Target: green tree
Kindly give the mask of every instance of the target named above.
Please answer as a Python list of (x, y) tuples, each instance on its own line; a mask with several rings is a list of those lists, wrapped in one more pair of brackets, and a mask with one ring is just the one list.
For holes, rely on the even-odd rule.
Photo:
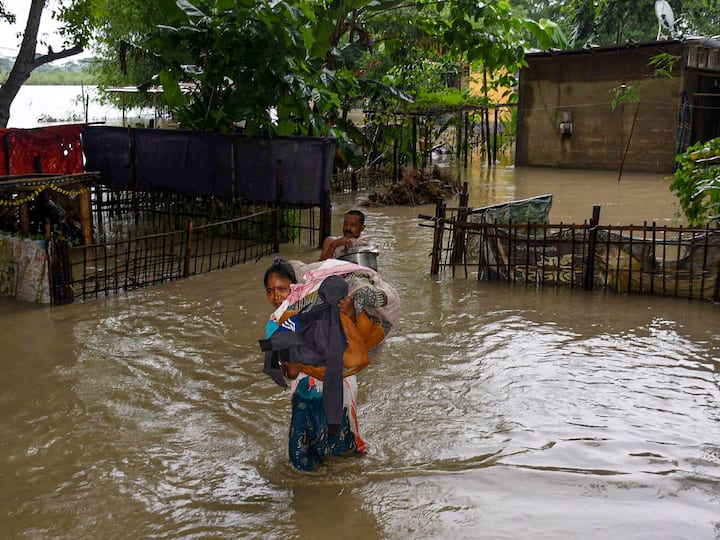
[[(153, 32), (159, 24), (166, 22), (159, 7), (159, 3), (154, 0), (95, 0), (93, 5), (94, 51), (96, 58), (90, 67), (99, 89), (104, 90), (111, 87), (136, 86), (144, 87), (157, 84), (152, 78), (158, 68), (154, 58), (136, 45), (146, 36)], [(126, 94), (121, 97), (116, 94), (105, 94), (105, 100), (114, 102), (117, 106), (122, 98), (124, 106), (148, 105), (163, 100), (162, 96), (139, 93), (137, 94)]]
[[(338, 106), (337, 95), (329, 90), (335, 82), (336, 73), (324, 68), (332, 28), (323, 23), (317, 33), (313, 34), (310, 29), (315, 14), (306, 5), (283, 2), (219, 0), (215, 1), (181, 2), (158, 2), (167, 24), (159, 26), (153, 33), (137, 44), (157, 61), (158, 70), (156, 76), (165, 89), (165, 98), (174, 109), (175, 118), (186, 128), (231, 132), (238, 122), (244, 122), (248, 134), (256, 134), (262, 131), (281, 134), (297, 133), (303, 128), (316, 135), (326, 130), (323, 116), (331, 104)], [(274, 110), (277, 115), (277, 122), (272, 116)]]
[[(572, 32), (572, 27), (566, 16), (564, 4), (566, 3), (558, 0), (510, 0), (511, 8), (514, 14), (521, 19), (527, 19), (537, 21), (548, 20), (556, 24), (564, 36), (570, 36)], [(541, 48), (539, 41), (532, 37), (529, 40), (530, 46), (534, 48)]]
[[(251, 134), (262, 128), (279, 133), (327, 133), (329, 118), (333, 118), (338, 109), (360, 99), (390, 102), (409, 99), (411, 95), (459, 80), (459, 74), (467, 63), (481, 61), (492, 73), (504, 66), (512, 71), (524, 55), (524, 34), (536, 36), (546, 46), (558, 43), (558, 28), (515, 18), (506, 0), (486, 4), (457, 0), (445, 3), (399, 0), (339, 0), (329, 3), (312, 0), (304, 2), (244, 2), (232, 0), (201, 0), (157, 3), (167, 21), (138, 46), (161, 63), (157, 76), (186, 125), (228, 130), (235, 121), (244, 120)], [(182, 97), (179, 82), (192, 82), (191, 100)], [(277, 123), (268, 116), (271, 107), (278, 111)], [(388, 67), (383, 70), (368, 69), (379, 64)]]
[[(633, 0), (598, 0), (594, 2), (588, 2), (584, 0), (570, 0), (563, 8), (564, 21), (560, 25), (570, 28), (571, 42), (580, 47), (589, 43), (597, 45), (623, 44), (629, 41), (644, 42), (655, 40), (658, 32), (658, 24), (655, 12), (654, 2), (637, 2)], [(708, 35), (717, 33), (720, 11), (717, 0), (668, 0), (676, 19), (675, 35)]]
[[(556, 28), (515, 18), (506, 0), (485, 5), (467, 0), (450, 0), (440, 3), (429, 0), (182, 0), (62, 0), (55, 15), (66, 23), (63, 31), (70, 45), (84, 47), (93, 31), (99, 59), (94, 68), (100, 87), (131, 84), (142, 87), (162, 83), (167, 101), (185, 127), (230, 131), (243, 121), (248, 132), (327, 134), (338, 136), (353, 129), (346, 121), (347, 110), (362, 100), (388, 108), (457, 85), (469, 63), (481, 62), (491, 73), (504, 66), (512, 71), (523, 55), (525, 33), (546, 44), (552, 43)], [(38, 22), (45, 1), (32, 0), (33, 21)], [(24, 37), (32, 37), (33, 27)]]
[[(446, 2), (441, 6), (434, 2), (416, 3), (411, 7), (391, 11), (373, 19), (371, 25), (375, 50), (367, 70), (367, 77), (377, 78), (379, 73), (382, 82), (395, 88), (411, 98), (411, 102), (401, 102), (388, 92), (375, 97), (372, 101), (373, 119), (379, 123), (384, 121), (388, 139), (415, 128), (412, 118), (396, 112), (406, 112), (415, 117), (424, 117), (421, 122), (434, 117), (439, 122), (430, 122), (428, 134), (432, 139), (460, 120), (459, 116), (450, 114), (465, 107), (490, 104), (487, 94), (479, 97), (470, 95), (468, 83), (469, 71), (486, 74), (479, 82), (488, 91), (493, 87), (511, 89), (515, 84), (514, 74), (523, 61), (524, 52), (531, 42), (546, 48), (565, 46), (565, 40), (557, 25), (546, 20), (537, 22), (515, 15), (507, 1), (502, 0), (492, 3), (477, 3), (465, 1)], [(400, 153), (414, 150), (401, 148)]]
[(720, 220), (720, 137), (706, 142), (699, 142), (691, 146), (683, 153), (675, 157), (678, 165), (670, 185), (671, 191), (675, 193), (689, 225), (696, 227), (703, 227), (710, 222)]

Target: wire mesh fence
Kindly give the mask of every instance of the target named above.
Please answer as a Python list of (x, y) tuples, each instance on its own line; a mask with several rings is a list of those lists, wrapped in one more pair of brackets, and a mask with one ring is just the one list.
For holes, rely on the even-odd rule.
[(433, 220), (434, 233), (431, 274), (450, 269), (454, 276), (459, 269), (466, 276), (475, 271), (478, 280), (580, 287), (590, 290), (599, 289), (625, 293), (638, 293), (720, 301), (720, 228), (699, 229), (650, 224), (619, 226), (599, 226), (594, 219), (582, 224), (514, 223), (475, 223), (465, 219), (470, 213), (467, 208), (447, 208), (439, 205)]
[[(52, 303), (61, 304), (114, 294), (184, 278), (189, 276), (223, 269), (256, 260), (278, 251), (280, 243), (319, 243), (319, 208), (270, 208), (258, 212), (217, 222), (195, 225), (195, 221), (187, 221), (179, 230), (139, 236), (126, 233), (123, 238), (83, 246), (74, 246), (65, 238), (53, 237), (49, 243), (51, 291)], [(128, 229), (124, 233), (151, 228), (139, 220), (133, 229)], [(128, 222), (127, 214), (119, 213), (115, 216), (122, 223)], [(116, 236), (124, 236), (116, 231)]]
[(258, 259), (275, 251), (275, 237), (273, 227), (274, 209), (230, 220), (195, 227), (189, 221), (184, 230), (142, 236), (85, 246), (72, 246), (61, 239), (53, 239), (50, 243), (53, 303), (65, 303), (118, 293), (184, 278), (193, 275), (226, 268)]
[[(330, 208), (313, 203), (292, 205), (277, 201), (270, 203), (166, 191), (143, 191), (111, 188), (98, 182), (98, 175), (93, 173), (92, 177), (70, 178), (74, 182), (87, 181), (82, 193), (85, 198), (77, 223), (83, 222), (82, 232), (69, 227), (71, 234), (59, 227), (45, 226), (48, 260), (48, 281), (51, 301), (57, 305), (118, 293), (246, 263), (278, 251), (281, 244), (309, 245), (319, 247), (323, 236), (330, 232)], [(383, 167), (378, 166), (338, 175), (332, 179), (331, 192), (367, 189), (392, 182), (392, 175)]]

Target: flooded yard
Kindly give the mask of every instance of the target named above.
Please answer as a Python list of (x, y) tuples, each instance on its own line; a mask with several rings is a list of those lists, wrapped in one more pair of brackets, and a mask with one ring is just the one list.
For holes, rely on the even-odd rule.
[[(370, 449), (364, 457), (332, 458), (317, 473), (298, 473), (286, 462), (290, 396), (263, 374), (259, 344), (270, 309), (262, 285), (263, 273), (273, 258), (113, 297), (51, 308), (0, 299), (0, 346), (4, 376), (0, 383), (0, 521), (6, 538), (438, 538), (605, 538), (710, 539), (720, 536), (720, 310), (710, 302), (490, 283), (429, 272), (432, 229), (419, 227), (418, 214), (432, 214), (433, 207), (360, 207), (367, 213), (366, 230), (380, 247), (379, 270), (399, 291), (403, 304), (399, 332), (389, 340), (379, 360), (358, 375), (360, 430)], [(552, 222), (581, 222), (591, 217), (593, 204), (601, 204), (601, 224), (674, 223), (677, 208), (663, 176), (605, 172), (504, 168), (468, 172), (472, 207), (553, 193)], [(338, 231), (344, 211), (362, 205), (362, 193), (335, 197), (332, 228)], [(319, 249), (284, 246), (281, 255), (310, 262), (318, 258)]]

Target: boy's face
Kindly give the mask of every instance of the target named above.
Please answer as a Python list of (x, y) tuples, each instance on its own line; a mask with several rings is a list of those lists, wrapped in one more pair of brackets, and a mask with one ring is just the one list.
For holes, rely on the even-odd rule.
[(356, 215), (350, 214), (349, 215), (345, 215), (343, 225), (343, 236), (351, 238), (355, 238), (359, 237), (361, 233), (364, 229), (364, 225), (361, 224), (360, 217)]

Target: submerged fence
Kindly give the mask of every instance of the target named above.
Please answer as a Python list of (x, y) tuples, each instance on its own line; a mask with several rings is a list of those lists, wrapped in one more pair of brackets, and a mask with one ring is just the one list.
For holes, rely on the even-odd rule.
[(354, 171), (344, 171), (333, 175), (331, 183), (331, 193), (342, 193), (366, 190), (391, 184), (394, 180), (393, 172), (387, 168), (383, 163), (379, 165), (373, 165)]
[[(74, 247), (64, 238), (54, 238), (49, 245), (50, 284), (52, 303), (60, 304), (118, 293), (246, 263), (279, 251), (280, 244), (288, 243), (319, 246), (324, 232), (329, 232), (330, 215), (327, 209), (311, 205), (272, 205), (243, 200), (228, 200), (210, 197), (167, 192), (145, 192), (113, 189), (97, 184), (91, 192), (92, 221), (94, 226), (95, 244)], [(390, 174), (382, 166), (333, 177), (332, 192), (368, 189), (391, 182)]]
[[(13, 173), (0, 184), (0, 230), (43, 238), (47, 246), (43, 261), (34, 261), (39, 290), (55, 304), (120, 292), (239, 264), (278, 251), (280, 244), (293, 243), (318, 246), (330, 232), (331, 214), (330, 194), (372, 188), (392, 181), (392, 174), (383, 166), (372, 166), (353, 172), (332, 174), (336, 144), (333, 139), (310, 137), (249, 138), (173, 130), (141, 130), (77, 125), (49, 129), (0, 133), (7, 144), (0, 151), (0, 175)], [(25, 249), (16, 242), (0, 252), (0, 284), (3, 290), (17, 291), (19, 261), (15, 261), (15, 251)]]
[(183, 229), (168, 232), (135, 236), (84, 246), (72, 246), (66, 239), (54, 237), (49, 243), (50, 286), (52, 303), (64, 304), (141, 288), (254, 261), (278, 251), (281, 242), (305, 242), (317, 237), (317, 209), (289, 209), (275, 208), (223, 221), (198, 225), (189, 220)]
[[(95, 182), (97, 175), (72, 175), (68, 181), (78, 181), (77, 176), (82, 176), (90, 186), (84, 189), (80, 214), (62, 212), (62, 220), (45, 224), (48, 269), (46, 284), (52, 304), (62, 304), (118, 293), (246, 263), (279, 251), (280, 245), (290, 243), (319, 247), (323, 237), (330, 232), (330, 209), (313, 204), (290, 203), (280, 200), (271, 203), (167, 191), (152, 192), (113, 188)], [(381, 168), (357, 171), (348, 187), (333, 179), (334, 191), (365, 189), (388, 182), (389, 175)], [(65, 194), (67, 190), (53, 195), (57, 202), (53, 207), (68, 208), (72, 201)]]
[(465, 207), (448, 208), (441, 200), (437, 205), (435, 216), (419, 216), (433, 222), (434, 235), (431, 268), (431, 275), (450, 268), (454, 276), (459, 267), (467, 277), (469, 271), (476, 271), (478, 280), (580, 287), (589, 290), (601, 289), (623, 293), (638, 293), (720, 301), (720, 228), (697, 229), (649, 224), (621, 226), (599, 226), (600, 207), (595, 207), (593, 218), (582, 224), (474, 222), (468, 219), (475, 210)]

